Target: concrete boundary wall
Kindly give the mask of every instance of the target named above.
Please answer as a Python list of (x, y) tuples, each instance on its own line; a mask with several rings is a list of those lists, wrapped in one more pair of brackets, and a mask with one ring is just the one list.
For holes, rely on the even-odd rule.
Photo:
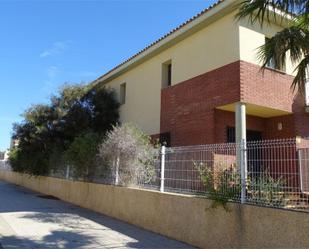
[(212, 201), (202, 198), (177, 194), (161, 193), (153, 191), (120, 187), (66, 180), (48, 177), (33, 177), (23, 174), (0, 170), (0, 179), (46, 194), (55, 196), (63, 200), (104, 214), (187, 243), (204, 249), (216, 248), (309, 248), (309, 213), (291, 211), (259, 207), (249, 205), (229, 204), (229, 213), (220, 207), (215, 209), (210, 208)]

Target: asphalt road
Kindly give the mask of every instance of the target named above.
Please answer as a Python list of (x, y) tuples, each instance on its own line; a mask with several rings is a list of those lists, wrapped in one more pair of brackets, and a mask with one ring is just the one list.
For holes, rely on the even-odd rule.
[(56, 199), (33, 192), (18, 186), (0, 181), (0, 248), (6, 249), (59, 248), (69, 249), (81, 248), (122, 249), (127, 248), (150, 249), (165, 249), (180, 248), (193, 249), (190, 246), (154, 233), (141, 229), (137, 227), (64, 202)]

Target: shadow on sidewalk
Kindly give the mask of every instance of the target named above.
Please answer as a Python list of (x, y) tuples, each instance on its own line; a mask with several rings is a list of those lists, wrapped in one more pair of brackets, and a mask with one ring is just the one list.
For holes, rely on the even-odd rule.
[[(68, 203), (50, 198), (46, 199), (38, 196), (42, 195), (22, 187), (6, 183), (0, 181), (0, 213), (21, 212), (18, 218), (33, 221), (54, 227), (56, 226), (58, 230), (52, 230), (50, 234), (38, 240), (31, 240), (28, 238), (22, 238), (14, 236), (6, 237), (2, 237), (1, 241), (3, 245), (7, 244), (14, 245), (8, 248), (67, 248), (135, 248), (153, 249), (194, 248), (185, 244), (145, 230), (129, 224), (86, 209), (84, 209)], [(28, 247), (14, 246), (15, 244), (28, 245)]]

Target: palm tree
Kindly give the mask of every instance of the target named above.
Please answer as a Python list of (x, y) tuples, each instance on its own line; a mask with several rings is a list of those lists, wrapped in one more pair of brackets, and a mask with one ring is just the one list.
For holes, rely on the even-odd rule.
[(309, 55), (309, 0), (246, 0), (239, 4), (239, 11), (236, 17), (240, 19), (248, 16), (250, 22), (253, 23), (258, 22), (262, 26), (266, 23), (271, 21), (280, 22), (285, 21), (287, 26), (271, 38), (266, 41), (265, 45), (259, 47), (258, 55), (263, 64), (262, 69), (263, 69), (272, 61), (276, 65), (281, 66), (285, 64), (286, 54), (289, 50), (291, 62), (295, 65), (297, 65), (295, 69), (296, 75), (291, 86), (293, 90), (298, 89), (303, 93), (306, 81), (308, 81)]

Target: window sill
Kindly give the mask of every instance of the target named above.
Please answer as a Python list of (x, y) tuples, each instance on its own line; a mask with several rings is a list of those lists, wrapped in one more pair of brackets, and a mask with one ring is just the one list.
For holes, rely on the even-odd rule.
[(285, 71), (273, 68), (265, 66), (265, 69), (267, 69), (271, 71), (286, 75), (287, 73)]
[(172, 85), (168, 86), (166, 86), (161, 88), (161, 90), (167, 89), (172, 87)]

